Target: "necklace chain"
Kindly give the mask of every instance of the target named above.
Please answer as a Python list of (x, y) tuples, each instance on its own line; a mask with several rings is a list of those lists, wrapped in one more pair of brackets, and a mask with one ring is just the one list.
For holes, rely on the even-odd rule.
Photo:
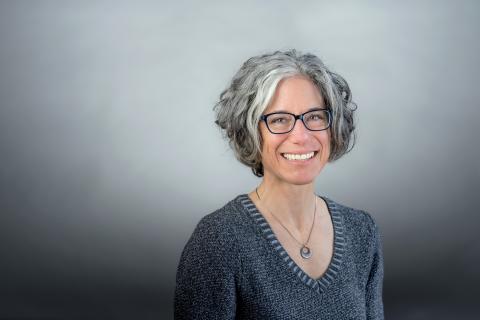
[[(306, 259), (310, 258), (311, 254), (310, 248), (306, 246), (309, 242), (312, 232), (315, 221), (317, 204), (317, 200), (315, 196), (315, 202), (314, 215), (312, 225), (306, 242), (305, 243), (299, 242), (288, 229), (273, 213), (264, 203), (265, 208), (269, 211), (269, 212), (280, 224), (290, 235), (294, 240), (302, 246), (300, 252), (301, 256)], [(258, 190), (258, 186), (255, 190), (257, 196), (260, 201), (262, 201), (259, 195)]]

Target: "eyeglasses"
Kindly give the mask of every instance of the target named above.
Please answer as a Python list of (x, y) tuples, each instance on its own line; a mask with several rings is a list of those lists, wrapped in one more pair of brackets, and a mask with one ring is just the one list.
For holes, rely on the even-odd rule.
[(283, 134), (292, 131), (297, 120), (300, 119), (308, 130), (313, 131), (320, 131), (328, 129), (331, 124), (331, 112), (327, 109), (317, 108), (299, 115), (286, 112), (277, 112), (261, 115), (260, 120), (265, 122), (269, 131), (274, 134)]

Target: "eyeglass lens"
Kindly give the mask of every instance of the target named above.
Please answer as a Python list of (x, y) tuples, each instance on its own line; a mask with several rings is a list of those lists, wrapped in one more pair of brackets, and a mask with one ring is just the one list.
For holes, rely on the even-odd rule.
[[(278, 113), (276, 114), (272, 114), (267, 117), (267, 123), (268, 127), (272, 132), (277, 133), (283, 133), (292, 130), (295, 123), (295, 118), (293, 115), (286, 113)], [(323, 130), (327, 128), (329, 124), (329, 119), (327, 110), (314, 110), (304, 114), (303, 121), (307, 129), (316, 131)]]

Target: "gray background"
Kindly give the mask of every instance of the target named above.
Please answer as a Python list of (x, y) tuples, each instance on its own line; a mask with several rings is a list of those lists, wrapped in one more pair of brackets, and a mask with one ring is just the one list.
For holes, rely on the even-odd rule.
[(318, 179), (317, 192), (347, 205), (370, 211), (380, 225), (384, 243), (385, 269), (384, 298), (388, 319), (473, 319), (479, 292), (478, 198), (480, 186), (480, 157), (476, 126), (479, 119), (479, 50), (480, 4), (476, 1), (244, 1), (240, 2), (186, 1), (171, 2), (67, 1), (1, 1), (0, 12), (0, 319), (88, 319), (171, 319), (176, 268), (181, 251), (199, 219), (237, 195), (252, 190), (260, 181), (235, 160), (214, 124), (212, 108), (218, 96), (243, 61), (253, 55), (279, 49), (293, 48), (318, 54), (326, 64), (349, 80), (358, 109), (358, 143), (352, 152), (337, 162), (327, 166)]

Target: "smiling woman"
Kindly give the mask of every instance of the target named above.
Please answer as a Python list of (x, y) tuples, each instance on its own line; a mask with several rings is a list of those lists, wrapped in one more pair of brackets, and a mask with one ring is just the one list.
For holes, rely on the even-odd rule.
[[(280, 81), (270, 103), (261, 118), (260, 129), (262, 144), (262, 163), (264, 174), (264, 181), (263, 185), (270, 184), (278, 185), (284, 183), (298, 185), (303, 185), (312, 182), (327, 162), (330, 154), (330, 140), (328, 128), (328, 121), (323, 120), (329, 117), (322, 95), (312, 82), (304, 76), (291, 76)], [(297, 118), (301, 118), (303, 124), (296, 124)]]
[(244, 63), (220, 98), (215, 108), (218, 126), (222, 129), (238, 160), (250, 167), (255, 175), (262, 178), (261, 183), (248, 194), (241, 194), (221, 208), (201, 219), (183, 250), (177, 272), (175, 295), (175, 319), (383, 319), (382, 285), (383, 281), (383, 254), (378, 228), (370, 214), (364, 211), (348, 207), (315, 192), (315, 181), (326, 164), (340, 158), (354, 146), (354, 127), (353, 114), (356, 106), (351, 100), (351, 93), (347, 83), (342, 77), (330, 71), (317, 56), (291, 50), (252, 57)]

